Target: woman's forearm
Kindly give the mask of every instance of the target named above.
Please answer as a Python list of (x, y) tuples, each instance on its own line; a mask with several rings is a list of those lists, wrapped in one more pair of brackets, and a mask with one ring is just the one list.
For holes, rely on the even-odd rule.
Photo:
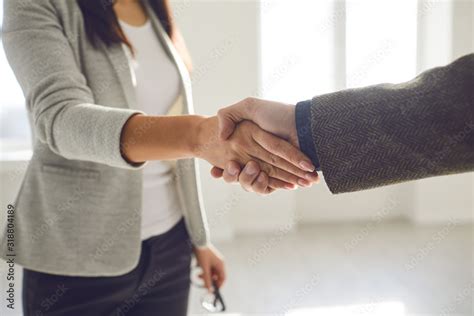
[(137, 163), (149, 160), (171, 160), (194, 157), (193, 152), (198, 145), (198, 130), (199, 126), (206, 118), (202, 116), (193, 115), (177, 116), (149, 116), (138, 114), (133, 116), (128, 120), (123, 129), (121, 139), (121, 149), (123, 157), (132, 163)]
[(203, 159), (222, 169), (228, 161), (235, 161), (242, 165), (251, 160), (257, 161), (264, 172), (272, 178), (279, 179), (278, 187), (284, 187), (288, 184), (299, 184), (314, 180), (315, 175), (299, 168), (299, 164), (308, 158), (292, 145), (281, 139), (262, 130), (252, 122), (244, 122), (240, 123), (230, 138), (223, 140), (218, 137), (218, 121), (216, 116), (206, 117), (194, 115), (178, 116), (149, 116), (137, 114), (129, 118), (122, 131), (121, 140), (121, 151), (124, 158), (131, 163), (139, 163), (150, 160), (173, 160), (187, 158), (198, 158)]

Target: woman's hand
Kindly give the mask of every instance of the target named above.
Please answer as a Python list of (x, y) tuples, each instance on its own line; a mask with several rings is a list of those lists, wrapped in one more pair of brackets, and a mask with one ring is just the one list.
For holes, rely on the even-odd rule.
[(262, 170), (259, 174), (260, 181), (269, 183), (269, 187), (273, 189), (281, 188), (292, 189), (295, 185), (308, 186), (317, 180), (317, 175), (314, 171), (314, 167), (309, 159), (295, 147), (284, 140), (261, 129), (255, 124), (249, 121), (244, 121), (237, 126), (234, 132), (228, 139), (224, 140), (218, 137), (218, 122), (216, 116), (202, 120), (198, 127), (196, 145), (193, 151), (193, 155), (206, 160), (216, 167), (223, 169), (229, 161), (233, 161), (242, 166), (246, 165), (249, 161), (254, 161), (259, 168), (253, 168), (251, 163), (246, 171)]
[[(223, 169), (214, 166), (211, 170), (211, 175), (215, 178), (223, 178), (228, 183), (234, 183), (238, 182), (245, 191), (249, 192), (253, 192), (264, 195), (274, 192), (276, 190), (270, 184), (269, 180), (265, 173), (261, 171), (257, 163), (253, 161), (248, 162), (243, 169), (240, 166), (236, 161), (229, 161)], [(312, 182), (318, 183), (321, 181), (316, 173)]]
[(197, 262), (202, 271), (199, 276), (204, 282), (205, 286), (209, 292), (213, 292), (212, 280), (216, 281), (217, 286), (220, 288), (225, 281), (226, 277), (225, 268), (225, 264), (220, 253), (212, 245), (207, 247), (201, 248), (194, 247), (194, 252)]

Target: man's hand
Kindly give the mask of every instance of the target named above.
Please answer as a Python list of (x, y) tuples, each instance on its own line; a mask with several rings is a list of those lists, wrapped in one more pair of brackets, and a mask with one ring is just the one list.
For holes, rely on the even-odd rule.
[(237, 103), (218, 111), (219, 127), (219, 135), (222, 140), (226, 139), (232, 135), (237, 124), (244, 120), (249, 120), (255, 123), (261, 128), (286, 140), (299, 149), (296, 127), (295, 116), (295, 106), (287, 104), (254, 98), (247, 98)]
[[(227, 140), (222, 140), (217, 137), (218, 123), (216, 116), (211, 118), (203, 119), (196, 130), (195, 140), (190, 142), (195, 144), (193, 151), (193, 156), (204, 159), (215, 166), (223, 170), (228, 162), (232, 161), (236, 162), (239, 166), (243, 166), (252, 161), (256, 162), (257, 168), (252, 169), (249, 165), (248, 171), (258, 171), (262, 170), (266, 176), (265, 180), (272, 189), (285, 188), (290, 189), (298, 185), (306, 186), (311, 184), (311, 180), (316, 174), (309, 158), (307, 157), (291, 144), (284, 140), (263, 130), (253, 123), (249, 121), (245, 121), (239, 124), (232, 135)], [(307, 166), (305, 169), (300, 166)]]
[[(222, 109), (218, 111), (219, 127), (219, 138), (226, 139), (232, 135), (238, 123), (246, 119), (252, 121), (261, 128), (278, 136), (286, 140), (299, 149), (299, 144), (297, 135), (295, 117), (295, 106), (287, 104), (254, 98), (247, 98), (233, 105)], [(248, 162), (242, 169), (239, 163), (232, 161), (228, 161), (224, 168), (213, 167), (211, 171), (211, 175), (216, 178), (222, 177), (227, 183), (239, 182), (246, 191), (262, 194), (268, 194), (274, 191), (268, 176), (255, 161)], [(307, 187), (320, 181), (316, 172), (306, 175), (307, 182), (301, 181), (297, 184), (303, 187)], [(310, 170), (315, 167), (305, 164), (308, 162), (303, 162), (298, 166), (305, 170)]]

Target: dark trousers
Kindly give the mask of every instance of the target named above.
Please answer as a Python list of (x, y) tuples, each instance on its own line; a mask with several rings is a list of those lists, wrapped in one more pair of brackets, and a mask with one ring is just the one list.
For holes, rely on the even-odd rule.
[(138, 266), (130, 272), (124, 275), (115, 277), (75, 277), (47, 274), (24, 269), (23, 298), (24, 315), (30, 316), (49, 315), (87, 316), (94, 315), (141, 315), (186, 316), (190, 284), (190, 266), (192, 250), (187, 231), (183, 219), (169, 231), (161, 235), (153, 237), (142, 242), (142, 250)]

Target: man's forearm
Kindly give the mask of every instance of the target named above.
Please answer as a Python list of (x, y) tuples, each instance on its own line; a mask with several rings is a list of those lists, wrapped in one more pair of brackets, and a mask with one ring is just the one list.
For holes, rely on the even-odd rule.
[[(276, 102), (249, 98), (219, 111), (220, 128), (221, 136), (228, 137), (240, 120), (250, 120), (267, 130), (285, 138), (297, 132), (297, 141), (293, 141), (323, 173), (329, 188), (333, 193), (356, 191), (416, 179), (445, 174), (474, 171), (474, 103), (473, 99), (474, 75), (474, 53), (459, 59), (446, 67), (433, 68), (409, 82), (400, 84), (386, 84), (363, 88), (345, 90), (316, 97), (309, 101), (301, 102), (295, 107)], [(289, 119), (286, 112), (293, 112), (293, 117)]]
[(299, 104), (296, 110), (298, 135), (301, 149), (313, 159), (313, 163), (319, 163), (330, 190), (335, 193), (361, 190), (394, 183), (438, 175), (474, 171), (474, 107), (473, 98), (474, 54), (464, 57), (445, 67), (436, 68), (428, 71), (409, 82), (395, 85), (391, 84), (342, 91), (316, 97), (311, 101)]

